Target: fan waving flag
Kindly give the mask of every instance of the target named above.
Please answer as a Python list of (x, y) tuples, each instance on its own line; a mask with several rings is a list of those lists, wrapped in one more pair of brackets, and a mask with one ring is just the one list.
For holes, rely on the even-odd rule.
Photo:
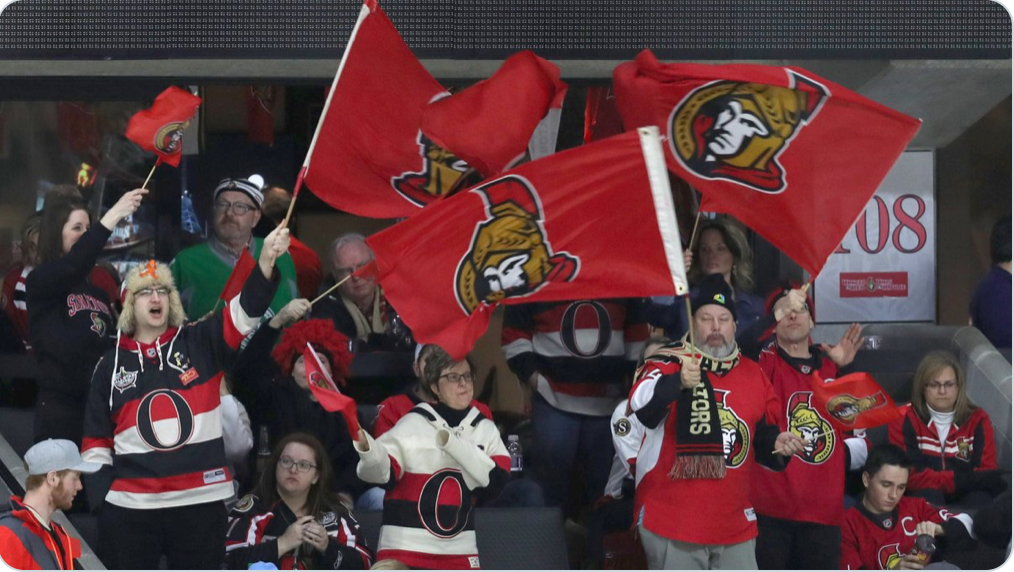
[(815, 373), (813, 377), (813, 390), (814, 404), (818, 411), (825, 412), (824, 417), (828, 419), (834, 427), (842, 431), (849, 431), (859, 428), (871, 428), (883, 425), (903, 416), (893, 400), (868, 373), (853, 373), (829, 382), (822, 381)]
[(493, 76), (449, 97), (438, 100), (427, 106), (423, 113), (422, 126), (423, 133), (440, 146), (450, 151), (473, 167), (485, 177), (496, 175), (522, 158), (532, 135), (541, 120), (553, 108), (561, 109), (568, 86), (560, 80), (560, 71), (557, 66), (529, 51), (523, 51), (508, 58)]
[(248, 249), (244, 248), (227, 281), (219, 298), (227, 304), (236, 296), (240, 294), (250, 274), (256, 266), (256, 262), (253, 258)]
[(323, 409), (330, 412), (339, 412), (344, 417), (352, 439), (356, 439), (360, 428), (358, 422), (356, 401), (342, 394), (324, 368), (317, 354), (308, 341), (306, 347), (303, 351), (304, 368), (308, 387)]
[(416, 215), (369, 238), (386, 296), (421, 342), (438, 344), (456, 359), (461, 359), (486, 329), (495, 305), (578, 299), (684, 294), (688, 291), (677, 225), (657, 128), (651, 127), (555, 154), (527, 164), (428, 207)]
[(172, 85), (158, 96), (150, 108), (137, 112), (130, 119), (125, 133), (126, 137), (144, 149), (157, 155), (159, 163), (166, 163), (175, 167), (179, 166), (183, 145), (183, 132), (189, 125), (201, 102), (201, 98)]
[(613, 86), (625, 125), (657, 125), (667, 137), (666, 158), (669, 168), (703, 194), (702, 211), (730, 213), (785, 253), (815, 276), (870, 200), (876, 189), (919, 128), (920, 121), (893, 110), (800, 68), (742, 65), (661, 64), (649, 50), (615, 69)]

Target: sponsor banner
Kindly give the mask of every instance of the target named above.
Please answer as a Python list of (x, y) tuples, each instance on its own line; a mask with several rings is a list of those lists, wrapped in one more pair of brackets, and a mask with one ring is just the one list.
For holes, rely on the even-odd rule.
[(933, 151), (910, 151), (902, 154), (862, 213), (852, 226), (815, 281), (817, 323), (868, 322), (934, 322), (936, 318), (936, 236), (933, 162)]

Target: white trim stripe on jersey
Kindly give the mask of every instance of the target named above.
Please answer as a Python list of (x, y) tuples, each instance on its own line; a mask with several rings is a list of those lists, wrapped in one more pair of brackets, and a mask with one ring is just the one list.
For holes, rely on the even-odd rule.
[(136, 509), (167, 508), (192, 505), (216, 501), (223, 501), (231, 497), (234, 493), (233, 483), (230, 479), (220, 483), (216, 483), (196, 488), (158, 493), (138, 493), (110, 490), (104, 499), (111, 504), (124, 508)]
[[(220, 408), (216, 408), (193, 416), (193, 429), (191, 437), (185, 440), (179, 439), (179, 420), (175, 418), (163, 419), (152, 423), (156, 436), (164, 438), (166, 443), (174, 443), (182, 440), (187, 445), (210, 441), (223, 437), (221, 421)], [(140, 454), (152, 452), (152, 448), (144, 442), (136, 424), (117, 433), (114, 439), (114, 446), (117, 454)]]

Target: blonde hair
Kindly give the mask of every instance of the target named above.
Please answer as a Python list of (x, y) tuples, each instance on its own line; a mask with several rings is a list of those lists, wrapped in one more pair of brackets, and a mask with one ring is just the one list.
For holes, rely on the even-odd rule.
[(930, 419), (930, 414), (924, 398), (926, 386), (946, 368), (952, 368), (955, 373), (957, 388), (957, 396), (954, 408), (954, 425), (963, 425), (971, 414), (977, 408), (967, 395), (966, 378), (962, 368), (953, 354), (946, 351), (937, 350), (929, 353), (921, 360), (914, 375), (912, 390), (911, 405), (923, 422), (928, 423)]
[(699, 229), (694, 250), (692, 263), (687, 273), (689, 281), (693, 284), (699, 283), (704, 277), (701, 265), (701, 259), (700, 250), (704, 233), (709, 230), (714, 230), (721, 234), (723, 242), (734, 258), (731, 276), (732, 287), (737, 291), (753, 292), (755, 285), (753, 271), (752, 251), (744, 231), (731, 219), (717, 219), (702, 223)]
[(389, 558), (387, 559), (379, 560), (371, 566), (370, 570), (407, 570), (411, 569), (408, 565), (401, 561), (396, 559)]
[(141, 276), (148, 268), (147, 264), (143, 263), (136, 266), (128, 273), (124, 281), (124, 287), (126, 295), (123, 301), (123, 308), (118, 320), (118, 327), (123, 334), (130, 336), (134, 334), (136, 327), (136, 321), (134, 313), (134, 304), (136, 292), (147, 287), (157, 285), (166, 287), (169, 291), (169, 300), (167, 320), (168, 327), (179, 327), (185, 322), (186, 316), (179, 293), (175, 285), (173, 277), (168, 266), (160, 262), (153, 261), (154, 265), (154, 276), (150, 275)]

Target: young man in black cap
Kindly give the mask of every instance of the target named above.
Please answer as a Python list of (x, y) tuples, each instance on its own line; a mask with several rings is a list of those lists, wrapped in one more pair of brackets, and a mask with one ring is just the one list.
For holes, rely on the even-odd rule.
[(179, 295), (168, 267), (153, 260), (134, 268), (126, 277), (123, 293), (124, 311), (120, 315), (117, 347), (101, 359), (93, 373), (85, 420), (84, 459), (109, 466), (100, 474), (112, 479), (99, 514), (99, 555), (107, 567), (117, 569), (156, 569), (163, 553), (170, 569), (219, 569), (224, 558), (226, 511), (223, 501), (233, 495), (232, 476), (228, 468), (222, 433), (220, 383), (225, 370), (234, 363), (241, 341), (256, 328), (279, 284), (274, 262), (288, 250), (288, 229), (276, 229), (266, 238), (257, 264), (246, 281), (241, 293), (232, 298), (221, 312), (187, 324)]
[[(218, 305), (219, 298), (233, 270), (245, 250), (256, 260), (263, 247), (263, 239), (253, 237), (253, 229), (261, 218), (261, 206), (264, 200), (260, 185), (248, 179), (223, 179), (215, 189), (213, 207), (213, 233), (206, 242), (180, 251), (171, 264), (172, 273), (187, 315), (196, 319), (206, 314)], [(281, 282), (270, 307), (273, 315), (298, 295), (295, 267), (290, 255), (286, 253), (276, 263), (281, 276)]]
[(804, 441), (790, 432), (779, 433), (777, 419), (781, 405), (766, 376), (756, 363), (740, 355), (735, 340), (735, 308), (729, 287), (719, 274), (704, 278), (692, 305), (692, 339), (696, 347), (687, 338), (658, 350), (640, 369), (630, 396), (630, 405), (647, 431), (637, 459), (638, 470), (645, 472), (636, 490), (637, 503), (641, 508), (636, 518), (650, 568), (655, 569), (756, 569), (754, 540), (757, 535), (756, 516), (749, 499), (750, 481), (755, 459), (773, 469), (783, 470), (791, 456), (804, 450)]

